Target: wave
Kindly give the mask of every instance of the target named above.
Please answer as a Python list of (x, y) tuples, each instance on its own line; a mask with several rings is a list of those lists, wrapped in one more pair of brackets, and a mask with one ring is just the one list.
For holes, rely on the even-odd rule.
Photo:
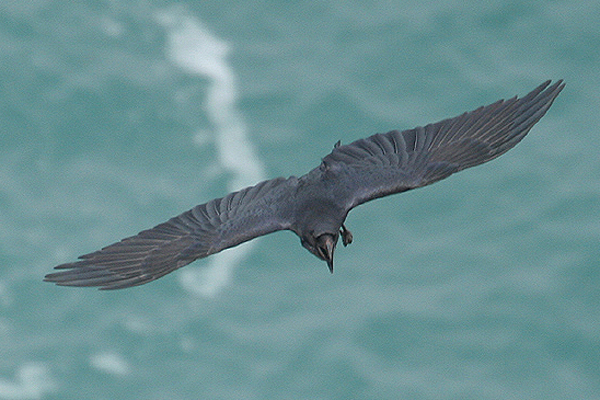
[[(220, 166), (230, 172), (232, 177), (228, 185), (230, 192), (253, 184), (264, 179), (263, 165), (256, 155), (247, 134), (248, 130), (236, 105), (238, 95), (236, 88), (236, 76), (228, 61), (228, 55), (231, 51), (229, 44), (211, 33), (197, 18), (191, 17), (181, 8), (174, 8), (156, 14), (157, 21), (166, 28), (168, 39), (167, 54), (171, 62), (190, 74), (201, 76), (209, 81), (205, 102), (203, 106), (214, 132)], [(249, 243), (211, 257), (208, 267), (200, 269), (189, 268), (179, 274), (181, 284), (189, 292), (206, 297), (213, 297), (230, 282), (233, 270), (250, 251), (254, 243)], [(199, 145), (206, 141), (206, 133), (203, 129), (197, 133), (194, 142)]]

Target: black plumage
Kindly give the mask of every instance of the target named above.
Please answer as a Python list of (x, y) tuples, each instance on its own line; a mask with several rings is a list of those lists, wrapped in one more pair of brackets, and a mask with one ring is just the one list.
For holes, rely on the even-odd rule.
[(352, 241), (352, 235), (343, 224), (350, 209), (367, 201), (431, 184), (459, 171), (494, 159), (515, 146), (544, 115), (565, 85), (561, 80), (553, 84), (547, 81), (525, 96), (502, 100), (450, 119), (400, 132), (396, 130), (358, 140), (348, 145), (337, 145), (318, 167), (303, 176), (268, 180), (198, 206), (157, 226), (92, 253), (81, 256), (78, 261), (57, 266), (58, 272), (48, 274), (44, 280), (66, 286), (97, 286), (103, 289), (119, 289), (143, 284), (157, 279), (194, 261), (260, 236), (279, 230), (291, 230), (301, 238), (302, 245), (317, 257), (325, 261), (333, 273), (333, 254), (340, 235), (345, 246)]

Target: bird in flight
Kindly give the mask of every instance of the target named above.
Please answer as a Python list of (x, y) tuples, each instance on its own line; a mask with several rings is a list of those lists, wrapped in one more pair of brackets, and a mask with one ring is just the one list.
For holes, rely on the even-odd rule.
[(352, 242), (353, 236), (344, 224), (349, 211), (355, 207), (371, 200), (425, 186), (446, 178), (455, 172), (487, 162), (503, 154), (520, 142), (547, 111), (565, 85), (560, 79), (554, 84), (546, 81), (524, 97), (501, 100), (455, 117), (414, 129), (377, 134), (345, 145), (336, 144), (332, 152), (323, 158), (319, 166), (301, 177), (277, 178), (265, 181), (200, 205), (163, 223), (94, 252), (80, 256), (78, 261), (57, 266), (58, 272), (47, 274), (44, 280), (64, 286), (95, 287), (102, 289), (120, 289), (148, 283), (190, 263), (257, 237), (281, 230), (291, 230), (299, 236), (303, 247), (327, 264), (332, 273), (334, 253), (340, 236), (344, 247)]

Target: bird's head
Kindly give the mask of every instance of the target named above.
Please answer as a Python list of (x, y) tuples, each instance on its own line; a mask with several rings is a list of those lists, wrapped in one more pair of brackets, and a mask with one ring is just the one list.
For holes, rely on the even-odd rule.
[(339, 232), (334, 233), (322, 233), (318, 235), (311, 233), (301, 238), (302, 245), (313, 254), (320, 259), (326, 261), (331, 273), (333, 273), (333, 259), (334, 253), (339, 236)]

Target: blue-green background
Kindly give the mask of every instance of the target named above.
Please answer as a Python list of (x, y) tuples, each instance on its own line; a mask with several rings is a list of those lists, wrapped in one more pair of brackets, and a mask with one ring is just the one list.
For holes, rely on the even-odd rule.
[[(0, 6), (0, 399), (599, 399), (600, 390), (600, 1), (229, 1), (123, 1), (1, 1)], [(515, 94), (523, 95), (545, 80), (563, 78), (568, 84), (551, 109), (519, 146), (494, 162), (461, 173), (431, 187), (373, 202), (352, 212), (346, 222), (356, 237), (351, 247), (337, 249), (335, 275), (300, 246), (298, 238), (288, 232), (274, 234), (211, 259), (202, 260), (147, 286), (113, 292), (58, 287), (41, 281), (50, 268), (159, 223), (195, 205), (266, 178), (301, 174), (316, 166), (339, 138), (346, 143), (369, 134), (427, 124)]]

